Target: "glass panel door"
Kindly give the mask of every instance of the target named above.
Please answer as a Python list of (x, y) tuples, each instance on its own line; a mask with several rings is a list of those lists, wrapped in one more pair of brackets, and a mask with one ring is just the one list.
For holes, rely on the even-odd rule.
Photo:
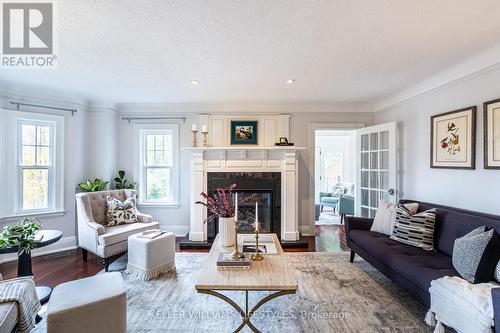
[(396, 134), (396, 127), (395, 123), (388, 123), (358, 130), (358, 148), (359, 152), (358, 173), (358, 198), (356, 206), (358, 216), (367, 217), (374, 217), (380, 202), (384, 200), (396, 203)]

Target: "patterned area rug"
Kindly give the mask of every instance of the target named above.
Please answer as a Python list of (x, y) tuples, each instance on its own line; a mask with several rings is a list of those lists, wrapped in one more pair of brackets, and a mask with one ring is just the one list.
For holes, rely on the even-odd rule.
[[(424, 322), (425, 309), (366, 262), (360, 259), (356, 260), (354, 264), (349, 263), (348, 253), (288, 253), (288, 257), (299, 285), (298, 294), (279, 297), (262, 306), (252, 317), (253, 324), (263, 332), (433, 332)], [(176, 271), (159, 279), (147, 282), (136, 280), (127, 274), (123, 273), (128, 291), (128, 332), (230, 332), (241, 324), (240, 316), (226, 303), (212, 296), (197, 293), (194, 288), (197, 273), (204, 263), (207, 254), (199, 253), (176, 253)], [(127, 258), (123, 256), (111, 265), (111, 270), (124, 272)], [(244, 303), (244, 292), (225, 292), (242, 307)], [(250, 307), (268, 293), (250, 292)], [(44, 332), (44, 320), (35, 332)], [(251, 332), (246, 327), (242, 332)]]

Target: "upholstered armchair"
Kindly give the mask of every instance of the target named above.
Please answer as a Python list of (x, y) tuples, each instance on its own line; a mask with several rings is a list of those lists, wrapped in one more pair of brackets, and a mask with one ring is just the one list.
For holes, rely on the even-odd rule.
[(113, 190), (111, 191), (89, 192), (76, 194), (79, 246), (81, 247), (83, 260), (87, 262), (87, 255), (88, 251), (102, 258), (105, 270), (108, 271), (110, 257), (122, 253), (127, 252), (127, 241), (129, 236), (149, 229), (159, 228), (159, 223), (153, 221), (153, 217), (149, 215), (137, 212), (139, 223), (125, 224), (113, 226), (105, 226), (107, 217), (107, 197), (109, 196), (122, 201), (137, 194), (135, 190)]

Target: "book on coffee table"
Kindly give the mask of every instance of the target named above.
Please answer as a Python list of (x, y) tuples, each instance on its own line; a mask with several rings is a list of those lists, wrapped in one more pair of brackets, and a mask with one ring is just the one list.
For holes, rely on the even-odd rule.
[(249, 254), (245, 253), (244, 252), (243, 257), (238, 259), (234, 259), (230, 257), (230, 253), (226, 252), (222, 252), (218, 254), (218, 256), (216, 264), (218, 269), (249, 269), (250, 267), (250, 259)]

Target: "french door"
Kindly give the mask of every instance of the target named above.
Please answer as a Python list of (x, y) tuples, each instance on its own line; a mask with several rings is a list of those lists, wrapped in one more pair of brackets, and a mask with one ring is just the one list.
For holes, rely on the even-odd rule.
[(374, 217), (380, 202), (384, 200), (397, 203), (397, 176), (396, 141), (396, 122), (388, 123), (360, 129), (357, 132), (357, 182), (356, 215), (364, 217)]

